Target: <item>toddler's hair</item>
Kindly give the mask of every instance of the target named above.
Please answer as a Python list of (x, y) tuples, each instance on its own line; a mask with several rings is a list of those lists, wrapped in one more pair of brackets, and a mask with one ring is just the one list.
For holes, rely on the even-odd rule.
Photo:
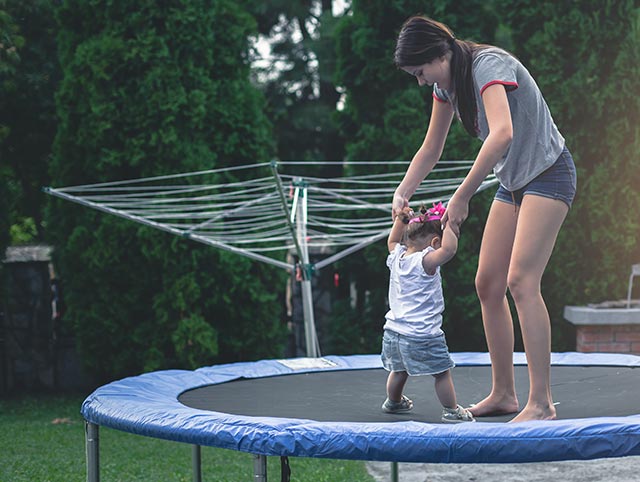
[[(405, 243), (419, 239), (423, 239), (435, 235), (442, 237), (443, 235), (440, 219), (429, 221), (427, 219), (427, 210), (423, 203), (420, 207), (420, 215), (414, 214), (412, 210), (408, 208), (406, 208), (397, 215), (403, 223), (407, 225), (404, 234), (404, 239)], [(420, 219), (409, 224), (409, 220), (419, 217)]]

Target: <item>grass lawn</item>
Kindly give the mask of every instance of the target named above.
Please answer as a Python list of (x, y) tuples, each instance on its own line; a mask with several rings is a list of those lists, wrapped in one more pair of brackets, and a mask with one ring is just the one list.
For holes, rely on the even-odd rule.
[[(84, 395), (44, 395), (0, 399), (0, 482), (69, 482), (85, 480), (84, 422), (79, 412)], [(128, 482), (133, 481), (191, 481), (191, 445), (139, 436), (100, 427), (100, 448), (101, 480), (105, 482), (114, 481)], [(293, 480), (297, 482), (372, 482), (373, 478), (368, 475), (362, 462), (354, 461), (290, 458)], [(253, 457), (249, 454), (216, 448), (202, 447), (202, 472), (204, 481), (227, 482), (250, 481), (253, 475)], [(268, 457), (269, 480), (280, 480), (280, 458)]]

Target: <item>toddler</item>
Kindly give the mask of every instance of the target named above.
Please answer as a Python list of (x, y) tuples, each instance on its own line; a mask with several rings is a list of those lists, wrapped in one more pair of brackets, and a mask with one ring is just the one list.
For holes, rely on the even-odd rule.
[(442, 230), (440, 221), (445, 209), (441, 202), (427, 210), (423, 207), (417, 216), (407, 207), (397, 215), (388, 238), (389, 255), (386, 262), (390, 270), (389, 295), (389, 309), (384, 327), (382, 351), (382, 360), (384, 367), (389, 373), (387, 381), (387, 398), (382, 406), (383, 411), (390, 413), (399, 413), (411, 411), (414, 403), (402, 393), (409, 376), (434, 375), (436, 393), (443, 407), (441, 420), (448, 423), (475, 422), (470, 412), (458, 405), (450, 369), (454, 367), (441, 326), (444, 303), (439, 267), (451, 259), (456, 253), (458, 241), (453, 231), (447, 226)]

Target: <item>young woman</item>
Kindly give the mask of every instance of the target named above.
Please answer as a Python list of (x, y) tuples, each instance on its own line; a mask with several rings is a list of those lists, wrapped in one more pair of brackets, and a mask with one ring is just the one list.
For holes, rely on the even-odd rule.
[(405, 22), (398, 37), (395, 54), (396, 65), (417, 78), (419, 85), (433, 85), (433, 109), (427, 134), (394, 195), (392, 207), (394, 216), (407, 206), (409, 199), (440, 158), (454, 114), (458, 116), (468, 133), (481, 139), (483, 144), (470, 171), (450, 200), (442, 222), (459, 235), (461, 225), (467, 217), (469, 200), (486, 176), (493, 170), (500, 183), (485, 226), (476, 279), (476, 288), (481, 304), (484, 327), (492, 364), (493, 387), (488, 397), (469, 408), (473, 415), (478, 417), (519, 412), (519, 405), (515, 390), (513, 363), (514, 333), (506, 293), (508, 287), (514, 299), (520, 322), (528, 364), (530, 388), (527, 404), (512, 421), (555, 419), (556, 414), (550, 391), (550, 320), (540, 289), (540, 283), (561, 226), (573, 201), (576, 185), (575, 166), (537, 85), (525, 67), (513, 56), (498, 48), (457, 39), (446, 25), (425, 17), (415, 16)]

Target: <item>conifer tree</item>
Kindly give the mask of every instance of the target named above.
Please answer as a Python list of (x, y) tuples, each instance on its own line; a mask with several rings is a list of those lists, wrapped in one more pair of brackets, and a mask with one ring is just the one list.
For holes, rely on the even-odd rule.
[[(252, 18), (233, 0), (166, 2), (142, 1), (66, 0), (58, 11), (60, 59), (64, 75), (57, 97), (60, 124), (55, 143), (51, 172), (53, 186), (67, 186), (217, 168), (269, 160), (274, 150), (270, 127), (263, 114), (264, 99), (249, 82), (248, 37), (257, 28)], [(94, 374), (104, 378), (169, 367), (189, 368), (217, 362), (279, 356), (283, 341), (277, 285), (283, 274), (242, 257), (205, 247), (122, 219), (53, 199), (47, 223), (55, 245), (55, 261), (64, 282), (67, 306), (66, 322), (73, 324), (83, 358)]]

